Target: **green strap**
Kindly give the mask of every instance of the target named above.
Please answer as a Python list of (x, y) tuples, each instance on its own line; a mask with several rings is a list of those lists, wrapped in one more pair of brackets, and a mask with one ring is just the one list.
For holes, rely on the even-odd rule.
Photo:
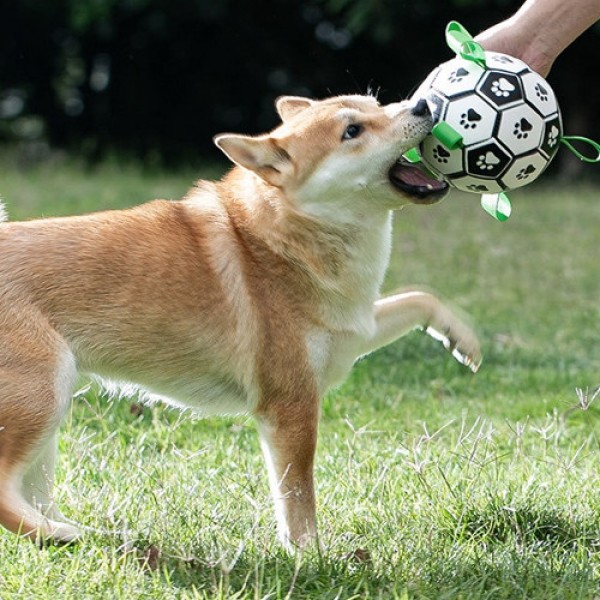
[(405, 152), (403, 156), (408, 162), (413, 163), (417, 163), (421, 162), (421, 157), (419, 152), (417, 148), (412, 148)]
[(446, 41), (451, 50), (464, 59), (469, 60), (478, 64), (484, 68), (486, 68), (485, 52), (479, 43), (474, 41), (469, 32), (459, 23), (455, 21), (448, 22), (446, 30)]
[(439, 121), (432, 129), (432, 135), (442, 143), (447, 149), (452, 150), (463, 147), (463, 136), (453, 128), (445, 121)]
[[(588, 138), (581, 136), (562, 136), (560, 140), (576, 157), (585, 162), (590, 163), (596, 163), (600, 162), (600, 144)], [(592, 146), (596, 152), (596, 156), (591, 157), (585, 155), (575, 148), (572, 142), (580, 142)]]
[(510, 217), (512, 210), (511, 204), (507, 195), (503, 192), (496, 194), (483, 194), (481, 198), (481, 205), (484, 210), (494, 218), (500, 222), (504, 222)]

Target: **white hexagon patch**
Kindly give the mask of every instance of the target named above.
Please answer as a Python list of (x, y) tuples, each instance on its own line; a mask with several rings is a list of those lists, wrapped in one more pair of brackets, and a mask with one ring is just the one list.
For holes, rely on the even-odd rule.
[(465, 146), (483, 141), (491, 137), (495, 127), (497, 116), (497, 111), (490, 106), (481, 98), (475, 94), (471, 94), (461, 98), (457, 98), (453, 100), (448, 104), (444, 120), (463, 137), (463, 141)]
[(483, 68), (476, 63), (472, 61), (465, 60), (461, 58), (456, 58), (443, 64), (433, 82), (433, 87), (448, 97), (452, 97), (473, 90), (485, 72)]
[(532, 154), (520, 157), (514, 160), (507, 172), (503, 175), (501, 181), (509, 189), (514, 189), (525, 185), (533, 181), (543, 172), (549, 161), (537, 151)]
[(445, 148), (434, 136), (430, 135), (425, 138), (420, 147), (421, 156), (424, 162), (433, 172), (446, 176), (463, 172), (463, 148), (452, 150)]
[(497, 137), (514, 155), (521, 155), (537, 148), (541, 145), (545, 129), (545, 125), (543, 120), (535, 110), (527, 104), (523, 103), (516, 107), (502, 111)]
[(543, 117), (549, 117), (558, 111), (558, 106), (555, 94), (545, 79), (535, 72), (532, 71), (523, 75), (522, 80), (526, 100), (534, 106), (540, 113)]

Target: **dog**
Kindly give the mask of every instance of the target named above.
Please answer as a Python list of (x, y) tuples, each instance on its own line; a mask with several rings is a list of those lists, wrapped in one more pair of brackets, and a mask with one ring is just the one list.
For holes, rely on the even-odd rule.
[(327, 389), (343, 380), (356, 360), (418, 327), (442, 341), (458, 360), (476, 371), (482, 358), (479, 343), (470, 326), (429, 292), (413, 291), (378, 297), (391, 252), (392, 212), (408, 204), (431, 204), (446, 195), (447, 184), (432, 179), (401, 157), (429, 133), (433, 123), (426, 102), (381, 104), (372, 96), (348, 95), (319, 100), (288, 96), (275, 101), (281, 124), (268, 134), (257, 136), (221, 134), (213, 141), (235, 165), (219, 182), (200, 181), (179, 201), (156, 200), (130, 209), (0, 224), (0, 523), (11, 532), (36, 540), (70, 544), (82, 538), (82, 529), (62, 515), (53, 500), (53, 477), (57, 448), (57, 430), (68, 407), (78, 373), (89, 373), (112, 382), (131, 382), (150, 396), (205, 414), (252, 414), (256, 421), (275, 507), (279, 538), (291, 552), (317, 539), (313, 472), (320, 399)]

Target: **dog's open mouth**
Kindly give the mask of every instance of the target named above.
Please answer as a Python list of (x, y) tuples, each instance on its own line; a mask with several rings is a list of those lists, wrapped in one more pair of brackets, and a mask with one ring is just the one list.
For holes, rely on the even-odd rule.
[(410, 196), (414, 203), (428, 204), (436, 202), (444, 196), (448, 189), (448, 184), (444, 182), (431, 177), (419, 166), (401, 158), (392, 166), (389, 172), (389, 177), (390, 181), (395, 188)]

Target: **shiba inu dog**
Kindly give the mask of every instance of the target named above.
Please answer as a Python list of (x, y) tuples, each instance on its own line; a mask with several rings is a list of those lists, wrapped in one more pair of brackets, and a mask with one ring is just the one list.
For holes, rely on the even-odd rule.
[(281, 541), (290, 549), (304, 546), (317, 536), (313, 472), (320, 399), (327, 388), (343, 379), (358, 358), (419, 327), (443, 341), (456, 358), (475, 371), (481, 360), (479, 344), (471, 328), (434, 296), (418, 290), (382, 298), (378, 296), (390, 255), (392, 211), (410, 203), (425, 204), (440, 200), (447, 188), (400, 158), (429, 132), (432, 122), (425, 102), (381, 105), (371, 96), (341, 96), (319, 101), (296, 97), (281, 97), (275, 105), (283, 123), (270, 133), (256, 137), (228, 134), (216, 136), (215, 143), (236, 165), (220, 182), (201, 181), (180, 201), (157, 200), (134, 208), (81, 216), (0, 223), (0, 523), (8, 530), (27, 537), (68, 543), (80, 539), (81, 530), (61, 514), (52, 498), (57, 429), (69, 404), (77, 373), (90, 373), (115, 382), (131, 382), (154, 397), (207, 414), (249, 413), (255, 416), (266, 461)]

